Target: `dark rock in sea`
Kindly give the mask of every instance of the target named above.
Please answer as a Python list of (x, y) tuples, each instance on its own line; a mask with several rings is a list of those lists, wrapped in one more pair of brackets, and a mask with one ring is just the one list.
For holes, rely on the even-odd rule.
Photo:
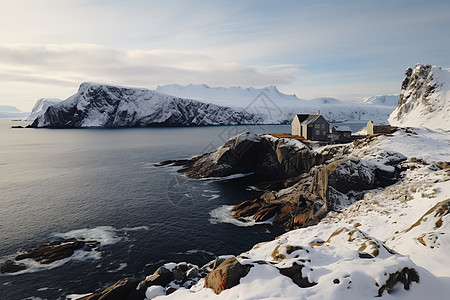
[(291, 278), (293, 282), (297, 285), (302, 288), (303, 288), (311, 287), (318, 284), (314, 282), (309, 282), (308, 278), (302, 276), (302, 270), (305, 266), (301, 264), (294, 263), (291, 267), (285, 268), (279, 268), (280, 273), (285, 276)]
[(211, 288), (216, 294), (220, 294), (224, 290), (231, 288), (239, 284), (241, 278), (246, 276), (251, 269), (252, 265), (243, 265), (235, 258), (231, 258), (226, 260), (222, 263), (216, 268), (205, 278), (204, 288)]
[(13, 126), (10, 127), (14, 129), (21, 128), (25, 128), (23, 126), (19, 125), (15, 125)]
[(6, 262), (2, 263), (0, 263), (0, 273), (15, 273), (26, 269), (26, 266), (22, 263), (18, 264), (11, 260), (7, 260)]
[(14, 258), (18, 261), (30, 258), (42, 264), (48, 264), (53, 262), (59, 260), (69, 257), (73, 255), (75, 250), (83, 249), (83, 248), (87, 247), (91, 249), (98, 246), (98, 242), (94, 241), (84, 241), (73, 238), (71, 239), (64, 239), (52, 242), (47, 244), (41, 245), (25, 253), (19, 255)]

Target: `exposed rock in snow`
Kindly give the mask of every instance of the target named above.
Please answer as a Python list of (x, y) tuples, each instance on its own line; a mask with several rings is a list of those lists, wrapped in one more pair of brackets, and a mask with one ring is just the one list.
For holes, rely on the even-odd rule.
[(158, 93), (154, 91), (143, 89), (122, 87), (91, 83), (83, 83), (76, 94), (67, 99), (48, 108), (43, 115), (39, 116), (30, 127), (131, 127), (154, 126), (185, 126), (255, 124), (259, 123), (263, 120), (260, 115), (240, 109), (236, 109), (179, 98)]
[(450, 130), (450, 71), (436, 66), (418, 64), (413, 68), (408, 68), (405, 73), (401, 88), (401, 92), (397, 108), (392, 113), (389, 118), (390, 124), (395, 126), (412, 127), (418, 127), (422, 126), (432, 129), (437, 129)]
[(37, 101), (30, 114), (23, 119), (23, 121), (33, 121), (38, 117), (44, 114), (48, 107), (52, 106), (62, 101), (61, 99), (51, 98), (42, 98)]

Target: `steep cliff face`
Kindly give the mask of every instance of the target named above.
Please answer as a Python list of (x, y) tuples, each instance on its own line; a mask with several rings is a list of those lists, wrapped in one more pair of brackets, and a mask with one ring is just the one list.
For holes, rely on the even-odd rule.
[(189, 100), (161, 94), (147, 89), (132, 88), (90, 83), (83, 83), (76, 94), (67, 99), (48, 108), (43, 115), (36, 118), (30, 127), (61, 127), (65, 128), (90, 127), (132, 127), (155, 126), (187, 126), (210, 125), (256, 124), (261, 122), (260, 116), (243, 110)]
[(398, 106), (392, 113), (389, 118), (390, 124), (395, 126), (412, 127), (418, 127), (422, 126), (432, 129), (439, 129), (450, 130), (450, 71), (435, 66), (419, 64), (412, 68), (408, 68), (405, 73), (405, 76), (402, 82)]

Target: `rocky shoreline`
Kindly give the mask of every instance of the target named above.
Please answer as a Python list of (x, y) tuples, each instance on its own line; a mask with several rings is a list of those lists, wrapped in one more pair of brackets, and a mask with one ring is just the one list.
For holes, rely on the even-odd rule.
[(244, 221), (250, 218), (257, 222), (270, 221), (274, 224), (282, 226), (289, 230), (317, 224), (329, 211), (340, 211), (363, 197), (365, 191), (387, 186), (396, 183), (401, 177), (402, 168), (401, 164), (407, 158), (397, 153), (380, 153), (381, 159), (373, 160), (347, 155), (357, 148), (361, 148), (375, 137), (369, 137), (352, 143), (314, 147), (304, 141), (293, 138), (281, 138), (268, 134), (258, 135), (246, 132), (232, 138), (213, 152), (201, 155), (188, 160), (166, 161), (157, 165), (181, 166), (180, 172), (192, 178), (222, 177), (240, 173), (253, 173), (263, 179), (257, 186), (265, 192), (258, 198), (246, 200), (235, 206), (232, 211), (235, 218)]
[[(288, 230), (306, 227), (317, 224), (331, 213), (338, 213), (356, 202), (366, 200), (365, 193), (382, 190), (403, 180), (407, 170), (426, 168), (434, 172), (441, 170), (448, 173), (449, 162), (438, 162), (431, 165), (419, 159), (409, 158), (399, 153), (383, 149), (371, 150), (372, 144), (377, 141), (378, 136), (371, 136), (348, 144), (332, 145), (312, 145), (296, 139), (285, 137), (281, 138), (268, 134), (257, 135), (247, 132), (233, 137), (215, 151), (189, 159), (160, 162), (157, 166), (175, 166), (182, 167), (177, 171), (191, 178), (222, 177), (242, 173), (254, 173), (262, 179), (257, 188), (263, 191), (257, 199), (244, 199), (232, 209), (233, 217), (245, 222), (251, 219), (257, 222), (269, 221)], [(125, 277), (102, 291), (72, 299), (94, 300), (101, 299), (141, 300), (171, 294), (180, 290), (193, 290), (206, 289), (218, 294), (239, 284), (242, 278), (271, 270), (280, 276), (289, 278), (294, 285), (301, 288), (311, 288), (321, 283), (309, 275), (314, 271), (313, 262), (323, 266), (321, 259), (328, 263), (333, 260), (354, 261), (355, 266), (377, 265), (380, 273), (376, 280), (372, 296), (382, 296), (384, 292), (391, 292), (399, 282), (407, 291), (412, 284), (420, 282), (420, 276), (413, 263), (406, 257), (397, 253), (378, 240), (359, 229), (360, 223), (355, 222), (352, 226), (326, 229), (329, 238), (305, 237), (300, 243), (295, 235), (288, 235), (269, 242), (256, 245), (252, 250), (237, 256), (221, 256), (201, 267), (185, 262), (164, 264), (151, 275), (144, 278)], [(26, 258), (44, 264), (69, 257), (76, 251), (81, 249), (88, 251), (99, 246), (99, 242), (77, 239), (67, 239), (44, 244), (17, 256), (14, 261), (7, 261), (1, 265), (1, 273), (18, 272), (27, 267), (19, 262)], [(342, 277), (333, 274), (332, 286), (351, 285), (348, 275)], [(442, 225), (442, 217), (448, 214), (448, 205), (437, 215)], [(416, 133), (409, 130), (399, 129), (401, 135), (412, 136)], [(328, 249), (342, 249), (335, 252), (327, 253)], [(346, 247), (355, 249), (349, 252)], [(422, 244), (427, 242), (422, 238)]]

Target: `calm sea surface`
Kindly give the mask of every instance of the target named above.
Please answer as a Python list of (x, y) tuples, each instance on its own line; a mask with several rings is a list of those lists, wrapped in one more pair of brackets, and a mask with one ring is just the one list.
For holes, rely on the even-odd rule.
[[(72, 258), (45, 266), (26, 261), (29, 270), (15, 275), (0, 275), (0, 299), (64, 299), (67, 294), (81, 294), (99, 290), (126, 276), (144, 277), (164, 263), (186, 261), (201, 265), (219, 255), (240, 253), (249, 249), (256, 243), (272, 239), (283, 232), (279, 228), (263, 225), (245, 227), (223, 222), (228, 216), (222, 206), (232, 205), (260, 195), (248, 188), (252, 183), (252, 176), (231, 180), (192, 180), (179, 175), (174, 167), (154, 167), (154, 163), (170, 159), (186, 158), (217, 148), (228, 138), (244, 131), (263, 132), (290, 132), (290, 125), (175, 128), (91, 129), (10, 129), (11, 125), (21, 124), (0, 118), (0, 262), (13, 258), (20, 252), (60, 237), (77, 237), (92, 238), (101, 241), (101, 248), (92, 252), (80, 251)], [(352, 127), (359, 129), (364, 124), (355, 122)]]

